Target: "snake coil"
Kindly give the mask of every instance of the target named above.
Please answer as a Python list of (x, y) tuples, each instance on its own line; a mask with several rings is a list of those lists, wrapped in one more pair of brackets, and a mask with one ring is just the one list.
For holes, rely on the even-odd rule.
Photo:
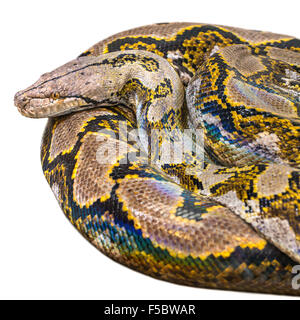
[(23, 115), (34, 118), (49, 117), (42, 141), (41, 154), (43, 172), (65, 215), (83, 236), (107, 256), (124, 265), (153, 277), (176, 283), (202, 287), (296, 295), (294, 267), (300, 263), (299, 169), (300, 163), (300, 40), (289, 36), (230, 27), (193, 23), (166, 23), (146, 26), (119, 33), (98, 43), (75, 59), (53, 71), (42, 75), (38, 81), (15, 96), (15, 104)]

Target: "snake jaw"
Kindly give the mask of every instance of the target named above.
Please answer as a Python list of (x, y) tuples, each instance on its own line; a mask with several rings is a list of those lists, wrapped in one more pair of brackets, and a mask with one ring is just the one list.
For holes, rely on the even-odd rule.
[(18, 95), (18, 93), (15, 97), (15, 104), (19, 112), (24, 116), (31, 118), (39, 118), (59, 116), (69, 113), (78, 108), (91, 107), (84, 99), (77, 97), (70, 97), (62, 98), (55, 100), (49, 97), (39, 98), (41, 97), (31, 97), (25, 94)]

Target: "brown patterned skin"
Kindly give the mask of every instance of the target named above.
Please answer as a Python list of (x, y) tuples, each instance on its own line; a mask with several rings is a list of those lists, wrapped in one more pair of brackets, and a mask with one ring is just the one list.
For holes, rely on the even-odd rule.
[[(172, 23), (147, 26), (123, 32), (98, 43), (71, 62), (41, 77), (35, 84), (15, 95), (15, 104), (23, 115), (31, 117), (49, 117), (42, 144), (42, 162), (44, 173), (66, 216), (91, 243), (111, 258), (129, 267), (157, 278), (188, 285), (213, 288), (300, 295), (292, 286), (293, 268), (300, 261), (299, 178), (299, 148), (300, 40), (288, 36), (229, 27), (187, 23)], [(176, 156), (180, 153), (179, 142), (186, 128), (200, 129), (204, 136), (203, 141), (189, 134), (186, 141), (192, 145), (196, 143), (205, 155), (190, 150), (182, 155), (181, 161), (162, 162), (169, 153), (165, 141), (178, 143), (171, 153)]]

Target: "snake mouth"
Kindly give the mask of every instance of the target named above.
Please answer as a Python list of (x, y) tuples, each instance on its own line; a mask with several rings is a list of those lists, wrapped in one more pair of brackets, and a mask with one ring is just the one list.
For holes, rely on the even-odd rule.
[(54, 117), (63, 115), (72, 112), (77, 109), (87, 108), (91, 108), (92, 104), (87, 103), (85, 100), (79, 97), (70, 97), (55, 99), (48, 97), (34, 97), (20, 93), (16, 93), (14, 100), (15, 105), (20, 113), (24, 116), (31, 118), (37, 118)]

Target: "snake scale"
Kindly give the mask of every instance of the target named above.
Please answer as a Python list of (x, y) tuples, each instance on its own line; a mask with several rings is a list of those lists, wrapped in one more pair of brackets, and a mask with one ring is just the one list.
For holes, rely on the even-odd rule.
[(49, 73), (43, 74), (36, 83), (15, 95), (15, 104), (22, 115), (33, 118), (49, 117), (42, 141), (41, 156), (43, 172), (65, 215), (86, 239), (107, 256), (128, 267), (156, 278), (190, 286), (293, 295), (300, 295), (300, 291), (293, 288), (294, 267), (300, 263), (299, 169), (300, 97), (300, 40), (290, 36), (223, 26), (194, 23), (160, 23), (129, 30), (112, 36), (96, 44), (77, 58)]

